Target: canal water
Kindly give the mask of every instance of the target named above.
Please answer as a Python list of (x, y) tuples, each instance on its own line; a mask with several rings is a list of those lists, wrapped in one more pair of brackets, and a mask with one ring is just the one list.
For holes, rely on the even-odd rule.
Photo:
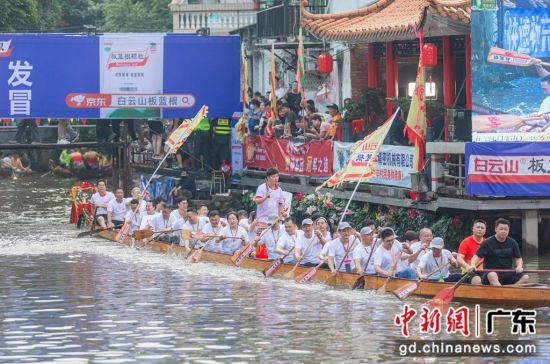
[[(35, 177), (0, 181), (1, 210), (0, 217), (0, 362), (13, 363), (42, 362), (65, 363), (174, 363), (178, 362), (201, 363), (229, 362), (254, 363), (279, 363), (426, 362), (464, 362), (465, 358), (404, 358), (397, 355), (395, 341), (402, 339), (400, 329), (393, 324), (394, 316), (403, 311), (403, 304), (392, 296), (330, 288), (319, 284), (304, 286), (277, 279), (267, 280), (258, 272), (206, 263), (189, 265), (180, 257), (133, 249), (95, 238), (76, 238), (77, 230), (68, 224), (68, 199), (64, 193), (71, 182)], [(482, 332), (481, 339), (502, 340), (533, 339), (539, 353), (535, 357), (469, 358), (468, 362), (498, 361), (543, 362), (550, 357), (550, 313), (545, 309), (537, 310), (537, 334), (521, 338), (511, 334), (509, 320), (497, 319), (495, 335), (487, 336)], [(461, 335), (419, 333), (419, 317), (411, 322), (411, 338), (419, 340), (464, 339)], [(408, 303), (418, 309), (423, 301), (411, 298)], [(532, 259), (527, 266), (540, 267), (538, 261)], [(481, 307), (482, 314), (489, 308)]]

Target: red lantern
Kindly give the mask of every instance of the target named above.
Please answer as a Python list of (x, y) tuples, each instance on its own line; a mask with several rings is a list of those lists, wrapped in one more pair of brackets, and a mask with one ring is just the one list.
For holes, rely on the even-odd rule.
[(324, 74), (329, 74), (332, 72), (333, 68), (333, 57), (328, 53), (324, 53), (319, 56), (318, 61), (318, 69), (319, 73)]
[(428, 44), (424, 44), (422, 53), (423, 55), (422, 63), (424, 67), (435, 67), (437, 64), (438, 57), (438, 53), (437, 46), (434, 44), (426, 43)]

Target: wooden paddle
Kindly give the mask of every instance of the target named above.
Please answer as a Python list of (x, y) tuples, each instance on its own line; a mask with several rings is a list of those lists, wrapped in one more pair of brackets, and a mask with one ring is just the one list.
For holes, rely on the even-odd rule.
[(79, 233), (77, 236), (77, 238), (81, 238), (81, 237), (94, 235), (100, 232), (113, 229), (117, 229), (122, 227), (122, 225), (118, 225), (118, 226), (109, 227), (105, 228), (91, 230)]
[(208, 239), (202, 247), (194, 252), (191, 252), (189, 256), (187, 257), (187, 261), (190, 263), (196, 263), (200, 260), (203, 251), (209, 242), (216, 238), (220, 238), (222, 236), (214, 235), (206, 235), (202, 237), (204, 238), (208, 238)]
[(447, 263), (439, 267), (435, 270), (429, 273), (426, 278), (419, 281), (415, 281), (407, 283), (404, 285), (396, 289), (392, 292), (398, 299), (403, 300), (409, 297), (418, 287), (420, 282), (427, 281), (429, 277), (450, 265), (452, 263), (448, 262)]
[[(496, 47), (492, 47), (489, 52), (487, 59), (488, 62), (502, 64), (506, 65), (523, 67), (527, 67), (531, 66), (535, 64), (535, 59), (527, 55), (520, 53), (511, 51)], [(542, 62), (541, 61), (541, 65), (550, 66), (550, 63)]]
[(311, 268), (302, 274), (295, 278), (296, 283), (306, 283), (310, 281), (316, 274), (321, 265), (325, 263), (326, 260), (322, 260), (318, 265), (312, 268)]
[(514, 115), (478, 115), (472, 116), (472, 130), (475, 132), (485, 132), (510, 131), (517, 130), (527, 122), (537, 120), (544, 120), (545, 114), (541, 115), (525, 117)]
[(336, 285), (337, 276), (344, 262), (349, 254), (355, 247), (357, 238), (354, 236), (353, 244), (350, 243), (347, 250), (346, 249), (345, 254), (337, 269), (335, 273), (332, 273), (330, 277), (325, 281), (325, 284), (333, 286)]
[[(355, 290), (359, 288), (364, 290), (365, 282), (365, 274), (361, 274), (359, 278), (355, 281), (352, 287), (352, 290)], [(367, 269), (374, 251), (375, 249), (375, 245), (376, 241), (373, 241), (370, 253), (369, 254), (366, 264), (363, 270), (364, 273)]]
[[(460, 280), (455, 283), (452, 287), (445, 288), (438, 293), (429, 301), (428, 300), (428, 305), (432, 306), (445, 306), (449, 304), (453, 299), (455, 290), (466, 281), (466, 280), (473, 272), (466, 272), (461, 278)], [(484, 262), (479, 262), (476, 266), (476, 268), (480, 266)]]
[[(387, 278), (382, 286), (377, 289), (376, 293), (379, 294), (384, 294), (386, 291), (386, 287), (392, 275), (390, 274)], [(391, 255), (391, 249), (390, 252), (392, 260), (392, 265), (397, 264), (397, 259), (393, 259), (396, 258), (397, 258), (401, 256), (401, 252), (400, 251), (396, 257), (394, 257), (392, 253)]]
[(278, 216), (275, 220), (268, 222), (267, 228), (251, 243), (248, 244), (243, 247), (235, 252), (231, 259), (233, 263), (238, 267), (246, 257), (248, 257), (255, 245), (260, 241), (264, 234), (272, 228), (275, 223), (279, 218)]
[(275, 259), (273, 264), (268, 268), (262, 271), (263, 275), (267, 278), (268, 278), (273, 275), (273, 274), (283, 263), (284, 258), (285, 258), (293, 252), (294, 248), (293, 246), (289, 251), (289, 253), (280, 258)]
[[(314, 233), (313, 232), (313, 236), (310, 240), (308, 244), (303, 252), (301, 257), (290, 271), (284, 274), (284, 278), (290, 279), (294, 279), (295, 277), (295, 271), (296, 269), (304, 258), (306, 253), (308, 250), (316, 237)], [(291, 250), (295, 249), (293, 247)], [(288, 254), (284, 256), (288, 256)], [(289, 253), (290, 255), (290, 250)]]

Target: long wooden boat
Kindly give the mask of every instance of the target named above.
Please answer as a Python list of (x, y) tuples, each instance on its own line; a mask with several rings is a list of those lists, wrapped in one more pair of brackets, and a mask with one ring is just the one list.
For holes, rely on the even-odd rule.
[[(501, 287), (463, 284), (456, 289), (454, 296), (454, 301), (477, 303), (498, 306), (510, 306), (523, 308), (550, 307), (550, 288), (544, 287), (515, 287), (509, 286)], [(452, 283), (436, 282), (423, 282), (418, 282), (418, 289), (412, 294), (421, 297), (431, 298), (443, 289), (452, 286)], [(216, 263), (233, 266), (230, 255), (213, 252), (209, 252), (205, 250), (202, 254), (201, 261)], [(261, 271), (270, 267), (273, 263), (264, 259), (246, 258), (239, 267)], [(336, 285), (351, 288), (359, 276), (353, 273), (339, 273), (337, 277)], [(377, 289), (385, 283), (386, 278), (378, 276), (365, 276), (365, 289)], [(167, 252), (171, 245), (158, 241), (153, 241), (145, 245), (148, 249), (160, 252)], [(390, 292), (412, 281), (400, 278), (391, 278), (387, 285), (387, 291)], [(314, 278), (315, 281), (324, 282), (330, 277), (330, 271), (320, 269)], [(292, 269), (293, 265), (282, 264), (273, 276), (279, 278)], [(103, 231), (97, 234), (104, 239), (115, 241), (116, 231)], [(175, 254), (184, 254), (183, 248), (176, 245), (172, 248)], [(297, 267), (296, 276), (305, 272), (309, 268)], [(127, 236), (122, 244), (131, 245), (131, 239)]]

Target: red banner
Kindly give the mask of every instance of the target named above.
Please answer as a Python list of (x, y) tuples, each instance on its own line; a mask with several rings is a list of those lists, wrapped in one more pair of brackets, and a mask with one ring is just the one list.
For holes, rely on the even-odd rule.
[(280, 172), (285, 174), (323, 177), (332, 176), (333, 150), (333, 141), (321, 141), (299, 142), (262, 136), (255, 136), (253, 137), (247, 137), (245, 141), (246, 159), (246, 166), (250, 168), (265, 169), (273, 167), (277, 168)]

